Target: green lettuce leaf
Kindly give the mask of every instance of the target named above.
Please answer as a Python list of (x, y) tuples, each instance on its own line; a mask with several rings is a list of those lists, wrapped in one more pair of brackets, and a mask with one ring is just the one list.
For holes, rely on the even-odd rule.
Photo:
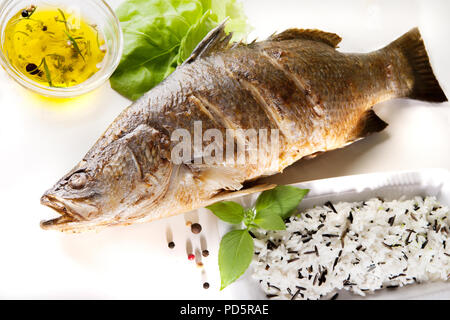
[(218, 24), (216, 20), (216, 15), (212, 14), (212, 11), (207, 11), (198, 22), (189, 29), (186, 35), (181, 42), (178, 59), (178, 65), (180, 65), (187, 59), (188, 59), (193, 51), (197, 46), (211, 30), (215, 28)]
[(197, 45), (207, 34), (228, 17), (227, 32), (234, 32), (234, 39), (245, 39), (250, 29), (247, 24), (247, 19), (244, 13), (242, 4), (235, 0), (127, 0), (118, 8), (117, 13), (124, 35), (124, 51), (120, 64), (110, 80), (112, 88), (129, 99), (135, 100), (160, 83), (188, 58)]

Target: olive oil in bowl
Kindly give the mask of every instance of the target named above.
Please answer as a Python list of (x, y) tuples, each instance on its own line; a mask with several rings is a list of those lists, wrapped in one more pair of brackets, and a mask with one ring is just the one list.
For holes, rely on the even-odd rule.
[(17, 13), (9, 20), (4, 33), (3, 50), (12, 65), (27, 77), (37, 83), (51, 87), (62, 88), (72, 87), (81, 84), (100, 70), (100, 65), (106, 55), (106, 48), (104, 40), (96, 24), (90, 24), (77, 15), (60, 8), (42, 8), (32, 5)]

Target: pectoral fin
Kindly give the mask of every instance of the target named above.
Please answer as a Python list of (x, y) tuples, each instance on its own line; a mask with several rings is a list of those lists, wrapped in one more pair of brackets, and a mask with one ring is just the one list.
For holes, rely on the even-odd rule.
[(247, 195), (251, 194), (265, 191), (273, 189), (278, 185), (272, 184), (261, 184), (263, 185), (259, 185), (245, 189), (244, 189), (237, 191), (231, 192), (227, 191), (219, 193), (208, 201), (209, 202), (206, 206), (222, 201), (226, 201)]

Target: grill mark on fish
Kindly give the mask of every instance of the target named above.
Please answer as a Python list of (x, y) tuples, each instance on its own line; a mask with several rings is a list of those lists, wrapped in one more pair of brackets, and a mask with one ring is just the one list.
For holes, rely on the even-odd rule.
[(323, 106), (320, 103), (320, 99), (315, 95), (307, 84), (301, 79), (299, 75), (290, 72), (274, 58), (264, 51), (262, 51), (262, 55), (276, 68), (282, 71), (296, 86), (299, 90), (299, 92), (304, 93), (306, 98), (307, 102), (309, 102), (309, 106), (316, 116), (320, 118), (324, 116)]
[[(284, 140), (283, 144), (290, 145), (297, 144), (298, 149), (310, 144), (314, 144), (314, 141), (304, 139), (305, 136), (309, 136), (314, 129), (315, 117), (308, 107), (308, 103), (304, 92), (300, 92), (289, 77), (281, 70), (269, 63), (262, 53), (255, 49), (250, 55), (233, 55), (224, 60), (224, 67), (237, 78), (241, 86), (249, 92), (260, 107), (264, 107), (263, 110), (272, 123), (279, 129)], [(296, 158), (298, 152), (292, 152), (293, 148), (286, 147), (287, 154), (294, 153), (293, 157)]]
[(226, 129), (232, 129), (231, 133), (237, 144), (241, 146), (245, 146), (245, 141), (244, 137), (243, 137), (238, 134), (240, 127), (234, 123), (230, 120), (228, 118), (220, 109), (219, 107), (205, 98), (200, 96), (196, 96), (196, 97), (204, 107), (208, 110), (210, 110), (218, 116), (218, 119), (220, 119)]
[(211, 113), (205, 105), (199, 98), (194, 95), (190, 95), (189, 99), (192, 103), (198, 107), (198, 109), (208, 116), (215, 124), (217, 127), (221, 127), (220, 126), (216, 119)]
[(260, 110), (263, 110), (263, 112), (271, 123), (275, 125), (278, 130), (287, 138), (287, 134), (283, 133), (281, 122), (276, 119), (282, 116), (277, 113), (272, 112), (270, 107), (259, 91), (256, 86), (251, 83), (247, 80), (238, 78), (224, 63), (223, 65), (223, 69), (229, 77), (235, 81), (245, 90), (251, 95), (257, 104)]
[(200, 96), (196, 96), (197, 99), (205, 106), (207, 110), (210, 110), (218, 116), (218, 117), (223, 123), (227, 129), (231, 129), (236, 130), (240, 127), (236, 125), (225, 116), (218, 106), (217, 106), (213, 103), (209, 101), (205, 98)]
[(292, 141), (289, 135), (285, 131), (282, 124), (282, 118), (278, 111), (275, 111), (276, 108), (272, 108), (268, 102), (264, 98), (259, 89), (254, 85), (248, 81), (241, 79), (240, 82), (244, 88), (252, 94), (256, 101), (258, 101), (261, 108), (277, 127), (283, 135), (288, 141)]

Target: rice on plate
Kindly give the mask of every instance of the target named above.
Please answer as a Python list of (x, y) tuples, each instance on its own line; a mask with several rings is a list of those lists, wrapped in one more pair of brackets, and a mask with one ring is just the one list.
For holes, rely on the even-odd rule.
[(258, 281), (269, 299), (306, 299), (335, 298), (338, 291), (344, 289), (356, 294), (363, 295), (384, 288), (399, 287), (415, 283), (448, 280), (450, 275), (450, 244), (447, 240), (449, 231), (448, 208), (439, 204), (435, 197), (416, 197), (409, 200), (398, 200), (386, 202), (378, 198), (363, 202), (343, 202), (336, 204), (328, 203), (322, 207), (315, 207), (290, 218), (287, 222), (285, 231), (255, 231), (255, 257), (253, 263), (253, 277)]

